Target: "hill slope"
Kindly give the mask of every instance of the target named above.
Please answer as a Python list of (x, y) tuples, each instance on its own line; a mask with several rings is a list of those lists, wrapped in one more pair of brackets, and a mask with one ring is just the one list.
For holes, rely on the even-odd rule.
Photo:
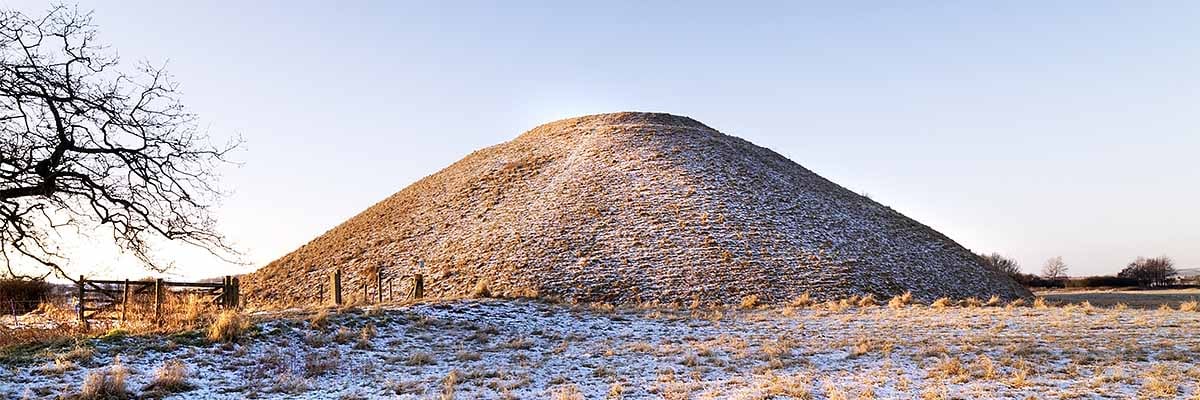
[(1029, 293), (1007, 277), (985, 269), (971, 252), (930, 228), (825, 179), (770, 150), (721, 133), (691, 119), (667, 114), (619, 113), (572, 118), (543, 125), (502, 144), (479, 150), (437, 173), (420, 180), (244, 279), (250, 300), (266, 303), (313, 303), (333, 268), (342, 268), (349, 288), (367, 279), (369, 269), (381, 266), (386, 276), (418, 272), (425, 275), (427, 295), (466, 295), (482, 280), (497, 294), (537, 293), (585, 301), (731, 302), (752, 294), (769, 301), (783, 301), (807, 291), (822, 299), (868, 293), (884, 297), (910, 290), (919, 298), (952, 297), (1025, 296)]

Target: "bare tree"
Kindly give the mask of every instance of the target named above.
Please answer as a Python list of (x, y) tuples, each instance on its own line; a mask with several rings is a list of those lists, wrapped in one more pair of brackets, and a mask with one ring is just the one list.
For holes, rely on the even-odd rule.
[(1015, 260), (1005, 257), (998, 253), (993, 253), (986, 255), (980, 255), (981, 259), (988, 268), (1008, 275), (1011, 277), (1015, 277), (1021, 274), (1020, 266)]
[(1047, 260), (1042, 269), (1042, 276), (1048, 279), (1059, 279), (1067, 277), (1068, 267), (1061, 256), (1056, 256)]
[(110, 234), (114, 243), (153, 270), (163, 271), (170, 266), (152, 257), (152, 240), (167, 239), (195, 245), (227, 260), (238, 256), (217, 231), (209, 209), (222, 194), (215, 185), (215, 170), (240, 143), (236, 141), (216, 147), (196, 126), (194, 117), (179, 103), (177, 87), (163, 68), (144, 64), (128, 71), (120, 69), (119, 60), (97, 41), (97, 32), (90, 15), (65, 6), (55, 6), (44, 15), (32, 16), (11, 10), (0, 10), (0, 226), (0, 254), (10, 276), (17, 276), (13, 263), (41, 266), (42, 278), (52, 273), (64, 276), (63, 263), (67, 258), (54, 239), (64, 227)]
[(1135, 279), (1140, 286), (1149, 287), (1167, 285), (1177, 273), (1174, 267), (1173, 260), (1166, 256), (1150, 258), (1139, 257), (1119, 273), (1118, 277)]

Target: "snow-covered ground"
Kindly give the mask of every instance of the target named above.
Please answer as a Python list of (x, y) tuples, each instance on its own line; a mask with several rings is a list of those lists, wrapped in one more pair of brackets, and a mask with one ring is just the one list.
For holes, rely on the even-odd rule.
[(78, 391), (87, 374), (111, 367), (117, 357), (129, 372), (126, 387), (141, 394), (159, 367), (174, 359), (187, 366), (191, 390), (167, 397), (236, 399), (247, 398), (747, 398), (1078, 398), (1194, 398), (1199, 395), (1200, 312), (1100, 309), (1076, 306), (1052, 308), (1015, 307), (935, 308), (924, 306), (889, 307), (730, 309), (689, 310), (656, 307), (641, 309), (559, 305), (523, 300), (462, 300), (329, 313), (323, 322), (316, 311), (302, 310), (255, 314), (255, 326), (236, 344), (210, 343), (199, 334), (107, 337), (51, 349), (23, 362), (7, 360), (0, 370), (0, 398), (50, 398)]

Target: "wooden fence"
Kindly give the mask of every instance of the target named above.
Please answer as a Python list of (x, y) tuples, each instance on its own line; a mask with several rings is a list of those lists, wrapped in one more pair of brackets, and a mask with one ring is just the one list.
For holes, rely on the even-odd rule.
[[(406, 300), (422, 298), (424, 293), (424, 279), (422, 274), (411, 274), (391, 276), (386, 276), (382, 269), (373, 274), (373, 280), (365, 276), (359, 282), (360, 298), (363, 303)], [(330, 273), (328, 289), (323, 285), (318, 293), (320, 304), (342, 305), (348, 293), (344, 291), (342, 272), (339, 268)], [(403, 286), (411, 280), (411, 285), (406, 292)], [(326, 300), (326, 289), (330, 295)], [(374, 289), (374, 295), (371, 294), (371, 289)]]
[(98, 319), (105, 311), (119, 312), (119, 321), (124, 322), (127, 316), (131, 300), (141, 294), (153, 293), (154, 319), (156, 324), (162, 325), (164, 295), (173, 288), (180, 288), (184, 291), (202, 296), (209, 302), (221, 308), (232, 309), (239, 307), (239, 278), (226, 276), (221, 283), (175, 282), (158, 279), (151, 281), (107, 280), (88, 279), (81, 275), (77, 281), (78, 315), (81, 324), (86, 328), (90, 319)]

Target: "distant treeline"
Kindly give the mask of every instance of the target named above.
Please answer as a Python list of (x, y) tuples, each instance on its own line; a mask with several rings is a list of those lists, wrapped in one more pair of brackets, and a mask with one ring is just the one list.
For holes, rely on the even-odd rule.
[(1188, 283), (1178, 279), (1173, 261), (1167, 256), (1149, 258), (1140, 257), (1130, 263), (1116, 275), (1091, 276), (1073, 278), (1066, 276), (1067, 266), (1060, 257), (1051, 258), (1043, 268), (1042, 275), (1023, 273), (1016, 261), (996, 253), (980, 256), (981, 260), (991, 269), (1007, 274), (1022, 285), (1033, 288), (1080, 288), (1103, 287), (1127, 287), (1160, 288), (1184, 286)]

